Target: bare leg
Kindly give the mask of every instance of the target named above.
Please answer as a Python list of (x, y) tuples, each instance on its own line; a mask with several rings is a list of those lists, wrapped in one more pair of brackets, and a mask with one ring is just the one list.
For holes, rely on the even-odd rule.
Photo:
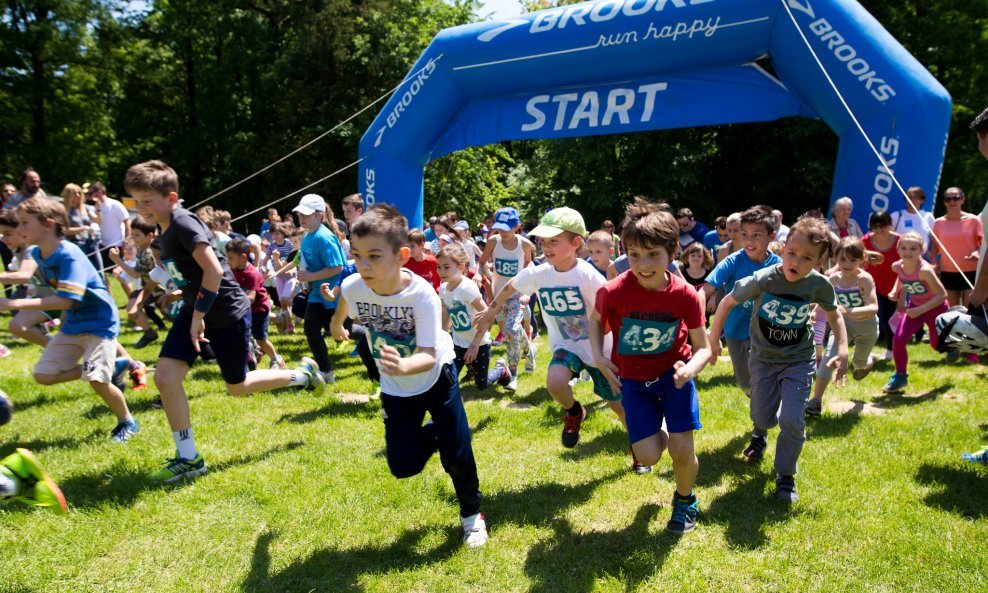
[(669, 452), (672, 462), (677, 491), (682, 496), (688, 496), (692, 493), (698, 471), (698, 461), (694, 450), (693, 431), (669, 434)]
[(88, 382), (92, 388), (103, 400), (107, 405), (113, 414), (117, 417), (118, 421), (124, 420), (129, 414), (129, 410), (124, 397), (118, 388), (110, 383), (103, 383), (95, 381)]

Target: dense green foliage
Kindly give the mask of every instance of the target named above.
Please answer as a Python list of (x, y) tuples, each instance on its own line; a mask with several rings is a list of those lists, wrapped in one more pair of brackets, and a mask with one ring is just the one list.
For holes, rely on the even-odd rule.
[[(180, 170), (185, 197), (195, 201), (231, 184), (322, 133), (393, 89), (438, 30), (474, 20), (481, 7), (478, 0), (319, 0), (305, 3), (291, 0), (157, 0), (148, 3), (117, 0), (1, 0), (0, 9), (0, 177), (11, 179), (28, 164), (40, 170), (49, 190), (57, 193), (65, 182), (102, 178), (113, 193), (122, 193), (122, 172), (135, 161), (159, 156)], [(827, 205), (837, 138), (822, 122), (793, 119), (776, 122), (554, 141), (513, 142), (459, 152), (429, 165), (426, 180), (426, 213), (456, 208), (473, 221), (499, 203), (523, 204), (531, 212), (563, 201), (584, 211), (591, 227), (602, 219), (619, 217), (622, 204), (638, 193), (692, 207), (703, 220), (760, 201), (785, 207), (787, 219), (809, 208)], [(864, 1), (865, 6), (949, 89), (956, 105), (941, 186), (959, 185), (968, 190), (970, 210), (979, 209), (988, 190), (988, 170), (978, 155), (966, 123), (988, 103), (988, 67), (971, 57), (988, 47), (988, 0)], [(380, 103), (303, 152), (216, 200), (217, 205), (240, 213), (284, 195), (356, 160), (358, 139), (380, 107)], [(354, 191), (356, 174), (353, 168), (314, 188), (336, 198)], [(554, 4), (553, 0), (534, 0), (530, 9)]]

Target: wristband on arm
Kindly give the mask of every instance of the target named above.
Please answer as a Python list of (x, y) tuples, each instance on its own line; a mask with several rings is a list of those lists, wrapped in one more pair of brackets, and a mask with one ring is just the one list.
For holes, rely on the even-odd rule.
[(194, 305), (194, 310), (206, 314), (211, 308), (219, 293), (201, 287), (198, 292)]

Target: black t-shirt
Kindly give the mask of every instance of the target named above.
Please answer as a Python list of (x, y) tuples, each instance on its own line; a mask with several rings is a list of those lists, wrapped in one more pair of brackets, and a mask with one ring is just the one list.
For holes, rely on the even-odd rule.
[(231, 270), (224, 255), (217, 250), (213, 234), (196, 216), (187, 210), (180, 208), (172, 212), (171, 223), (166, 230), (159, 234), (162, 264), (178, 288), (182, 289), (184, 306), (192, 309), (202, 281), (202, 269), (192, 255), (197, 243), (205, 243), (210, 245), (221, 265), (223, 272), (217, 298), (204, 319), (207, 327), (225, 327), (249, 313), (250, 303), (246, 295), (235, 280)]

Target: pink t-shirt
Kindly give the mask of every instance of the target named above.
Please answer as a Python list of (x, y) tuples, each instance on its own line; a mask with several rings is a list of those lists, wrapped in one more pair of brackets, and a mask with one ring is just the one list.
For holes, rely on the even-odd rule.
[(978, 260), (964, 258), (972, 253), (979, 250), (983, 239), (983, 230), (980, 220), (973, 215), (959, 220), (947, 220), (943, 217), (937, 219), (933, 226), (933, 232), (939, 238), (947, 252), (956, 260), (957, 267), (945, 253), (940, 254), (940, 263), (942, 271), (951, 273), (962, 272), (973, 272), (977, 270)]

